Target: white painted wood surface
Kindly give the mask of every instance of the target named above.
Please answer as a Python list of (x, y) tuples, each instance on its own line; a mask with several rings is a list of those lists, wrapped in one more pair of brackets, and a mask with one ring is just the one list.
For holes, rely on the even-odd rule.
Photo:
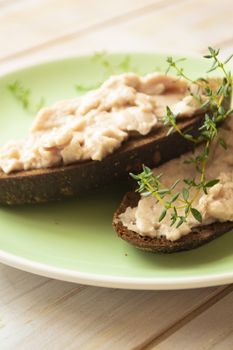
[[(0, 264), (0, 349), (34, 350), (41, 349), (155, 349), (216, 349), (224, 350), (233, 349), (233, 286), (228, 286), (194, 290), (161, 292), (143, 291), (129, 291), (89, 287), (57, 281), (23, 272)], [(116, 50), (155, 50), (203, 53), (208, 45), (221, 47), (224, 55), (233, 51), (233, 4), (232, 0), (99, 0), (0, 0), (0, 73), (36, 60), (67, 54), (73, 54), (101, 49)]]
[[(220, 300), (218, 300), (215, 304), (211, 306), (203, 313), (202, 313), (193, 319), (173, 334), (170, 333), (166, 340), (160, 339), (160, 343), (155, 344), (151, 347), (148, 347), (148, 349), (164, 350), (173, 348), (174, 349), (186, 349), (188, 343), (188, 349), (192, 350), (201, 349), (233, 349), (233, 327), (232, 316), (233, 294), (232, 292), (229, 294), (223, 294)], [(227, 291), (233, 290), (232, 285)]]

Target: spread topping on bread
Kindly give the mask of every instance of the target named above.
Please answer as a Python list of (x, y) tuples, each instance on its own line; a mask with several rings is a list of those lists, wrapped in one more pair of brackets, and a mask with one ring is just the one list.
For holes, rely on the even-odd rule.
[[(219, 138), (214, 140), (211, 146), (206, 168), (206, 180), (216, 178), (220, 181), (210, 188), (207, 194), (200, 192), (193, 205), (202, 214), (202, 223), (198, 222), (192, 215), (187, 217), (187, 221), (177, 228), (176, 225), (171, 226), (170, 217), (167, 215), (161, 222), (159, 219), (163, 208), (161, 204), (156, 201), (155, 197), (151, 196), (145, 197), (142, 196), (135, 208), (128, 207), (125, 212), (120, 215), (120, 219), (124, 226), (133, 231), (138, 233), (142, 236), (157, 237), (163, 236), (172, 241), (178, 240), (182, 236), (190, 233), (192, 228), (201, 225), (208, 225), (215, 222), (222, 222), (233, 221), (233, 159), (232, 155), (233, 151), (233, 116), (227, 120), (219, 131)], [(183, 155), (179, 158), (172, 160), (156, 169), (154, 169), (154, 172), (163, 174), (163, 182), (168, 188), (173, 184), (176, 179), (192, 178), (196, 172), (195, 166), (184, 162), (194, 156), (193, 153)], [(218, 143), (220, 139), (224, 139), (227, 146), (227, 151), (223, 147), (219, 147)], [(177, 184), (176, 191), (182, 190), (183, 185), (182, 181)], [(192, 197), (195, 188), (190, 188), (190, 197)], [(195, 153), (199, 154), (200, 150), (197, 148)]]
[(6, 173), (17, 171), (52, 167), (61, 164), (65, 165), (79, 161), (88, 160), (101, 160), (121, 146), (122, 142), (136, 134), (146, 135), (152, 130), (162, 125), (160, 118), (165, 115), (166, 106), (169, 106), (172, 111), (180, 116), (192, 116), (198, 109), (198, 103), (189, 93), (190, 85), (184, 80), (156, 73), (151, 74), (141, 77), (132, 73), (127, 73), (111, 77), (96, 90), (90, 92), (83, 96), (70, 100), (61, 101), (52, 106), (41, 109), (37, 114), (28, 137), (24, 140), (12, 140), (0, 149), (0, 169)]

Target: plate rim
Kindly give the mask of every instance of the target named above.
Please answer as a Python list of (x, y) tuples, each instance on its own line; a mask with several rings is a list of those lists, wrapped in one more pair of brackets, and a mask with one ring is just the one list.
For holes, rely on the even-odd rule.
[[(210, 274), (205, 274), (201, 276), (160, 278), (128, 277), (110, 275), (94, 273), (80, 272), (80, 271), (57, 267), (13, 254), (0, 249), (0, 262), (8, 266), (27, 272), (42, 276), (59, 280), (93, 286), (124, 289), (145, 290), (173, 290), (197, 288), (217, 286), (232, 283), (233, 281), (233, 272)], [(55, 58), (55, 56), (34, 58), (32, 61), (21, 62), (15, 67), (6, 67), (6, 71), (0, 72), (0, 79), (21, 71), (53, 63), (58, 63), (63, 61), (81, 58), (90, 58), (97, 50), (93, 52), (82, 52), (78, 54), (61, 54)], [(158, 55), (169, 56), (167, 55), (181, 56), (185, 54), (185, 57), (192, 59), (200, 59), (202, 55), (194, 52), (187, 54), (184, 52), (177, 52), (174, 50), (171, 52), (155, 50), (135, 50), (131, 51), (123, 50), (106, 50), (107, 54), (112, 55)]]
[(185, 58), (190, 59), (198, 59), (203, 58), (203, 54), (195, 52), (188, 53), (185, 51), (177, 51), (173, 49), (172, 51), (160, 50), (143, 50), (143, 51), (135, 49), (136, 50), (105, 50), (85, 51), (78, 53), (80, 54), (75, 53), (71, 54), (65, 53), (61, 53), (55, 56), (41, 57), (34, 57), (30, 59), (30, 57), (24, 61), (20, 61), (19, 63), (15, 62), (16, 66), (15, 67), (9, 66), (3, 67), (3, 69), (0, 73), (0, 78), (3, 78), (20, 71), (29, 69), (44, 65), (54, 63), (52, 62), (58, 63), (67, 60), (71, 60), (81, 58), (88, 58), (92, 57), (96, 53), (101, 52), (105, 52), (110, 55), (156, 55), (167, 56), (167, 57), (172, 55), (176, 57), (180, 57), (185, 55)]
[(217, 286), (233, 283), (233, 272), (213, 274), (214, 275), (205, 275), (192, 277), (160, 278), (127, 277), (107, 275), (103, 274), (80, 272), (80, 271), (56, 267), (25, 258), (0, 250), (0, 263), (28, 272), (38, 275), (59, 280), (92, 286), (124, 289), (145, 290), (175, 290), (197, 288)]

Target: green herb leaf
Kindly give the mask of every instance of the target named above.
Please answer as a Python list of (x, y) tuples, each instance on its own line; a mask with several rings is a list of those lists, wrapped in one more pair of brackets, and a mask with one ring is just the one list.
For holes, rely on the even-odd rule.
[(177, 223), (176, 228), (179, 228), (185, 221), (186, 223), (186, 218), (184, 216), (180, 216), (179, 218), (178, 225)]
[(199, 211), (195, 208), (191, 208), (191, 212), (193, 216), (198, 222), (202, 223), (202, 214), (199, 212), (201, 211)]
[(205, 187), (209, 187), (208, 188), (212, 187), (218, 183), (219, 183), (220, 180), (218, 179), (214, 179), (209, 181), (205, 184)]
[(233, 54), (231, 54), (224, 62), (224, 64), (226, 64), (233, 58)]
[(180, 193), (178, 192), (174, 195), (173, 195), (170, 201), (170, 203), (172, 203), (176, 201), (180, 195)]
[(184, 200), (187, 201), (189, 197), (189, 192), (187, 188), (183, 188), (183, 191), (182, 192)]
[(222, 137), (219, 137), (218, 141), (221, 146), (226, 150), (227, 150), (227, 145), (225, 141)]
[(161, 222), (165, 217), (167, 213), (167, 209), (163, 209), (163, 212), (162, 210), (161, 214), (159, 218), (159, 222)]
[(219, 49), (209, 48), (209, 54), (204, 57), (212, 61), (209, 71), (218, 69), (222, 71), (224, 77), (223, 78), (217, 89), (213, 88), (208, 79), (202, 78), (193, 80), (186, 75), (183, 68), (178, 65), (179, 60), (175, 61), (171, 56), (167, 58), (168, 67), (167, 72), (171, 69), (175, 70), (178, 76), (193, 84), (197, 87), (195, 94), (189, 91), (190, 95), (200, 104), (200, 108), (205, 109), (205, 114), (204, 121), (199, 129), (198, 135), (194, 132), (190, 133), (188, 129), (184, 130), (180, 128), (177, 118), (168, 106), (166, 109), (166, 114), (163, 121), (168, 128), (168, 135), (175, 131), (182, 137), (196, 145), (202, 142), (203, 146), (199, 152), (189, 159), (184, 163), (194, 165), (196, 172), (194, 177), (183, 180), (185, 185), (183, 189), (174, 193), (174, 189), (178, 181), (168, 188), (162, 182), (159, 176), (154, 175), (152, 170), (143, 165), (143, 172), (138, 175), (135, 179), (140, 187), (136, 190), (142, 193), (146, 191), (146, 195), (150, 194), (155, 197), (156, 203), (160, 203), (164, 209), (160, 217), (161, 222), (164, 217), (164, 213), (170, 211), (171, 215), (170, 220), (171, 226), (175, 224), (177, 228), (185, 222), (190, 214), (199, 222), (202, 222), (202, 216), (201, 212), (192, 206), (200, 192), (207, 194), (208, 189), (218, 183), (219, 179), (211, 179), (206, 182), (206, 165), (209, 156), (211, 144), (214, 139), (218, 137), (218, 142), (225, 150), (227, 146), (224, 139), (218, 136), (218, 123), (223, 122), (229, 115), (233, 114), (233, 109), (226, 110), (224, 106), (225, 99), (230, 97), (232, 90), (232, 79), (231, 72), (227, 71), (224, 65), (233, 57), (233, 54), (223, 63), (219, 57)]
[(38, 101), (34, 102), (32, 98), (32, 93), (30, 89), (25, 87), (21, 82), (17, 81), (14, 82), (8, 85), (8, 88), (14, 98), (19, 101), (19, 102), (23, 108), (24, 109), (32, 114), (34, 114), (38, 112), (41, 108), (45, 106), (45, 99), (44, 97), (40, 97)]
[(104, 81), (100, 81), (95, 84), (91, 85), (85, 85), (77, 84), (75, 85), (75, 89), (80, 93), (85, 93), (89, 91), (94, 90), (100, 87)]

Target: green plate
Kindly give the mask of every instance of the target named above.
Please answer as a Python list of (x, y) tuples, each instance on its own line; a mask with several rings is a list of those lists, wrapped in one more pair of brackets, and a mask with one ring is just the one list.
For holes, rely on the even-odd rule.
[[(24, 270), (59, 279), (86, 284), (111, 287), (143, 289), (168, 289), (189, 288), (222, 284), (233, 282), (233, 235), (229, 233), (202, 247), (192, 251), (170, 255), (158, 255), (137, 250), (117, 237), (112, 228), (111, 223), (113, 213), (120, 201), (126, 188), (120, 187), (110, 187), (91, 192), (82, 197), (59, 203), (13, 207), (0, 207), (0, 261), (7, 264)], [(132, 67), (142, 74), (158, 68), (164, 70), (166, 66), (166, 55), (138, 53), (130, 55), (130, 67), (128, 58), (123, 54), (108, 54), (107, 59), (112, 65), (102, 62), (98, 55), (62, 59), (25, 68), (1, 77), (0, 82), (1, 103), (0, 108), (0, 119), (1, 123), (0, 134), (1, 144), (11, 138), (18, 138), (26, 135), (32, 120), (33, 116), (22, 108), (19, 102), (12, 95), (7, 87), (11, 83), (17, 80), (32, 91), (35, 100), (40, 96), (45, 96), (47, 105), (58, 100), (77, 96), (77, 92), (74, 88), (75, 84), (93, 86), (113, 71), (118, 73), (122, 69), (128, 69)], [(190, 58), (182, 64), (194, 78), (203, 75), (207, 67), (207, 62), (199, 58)]]

